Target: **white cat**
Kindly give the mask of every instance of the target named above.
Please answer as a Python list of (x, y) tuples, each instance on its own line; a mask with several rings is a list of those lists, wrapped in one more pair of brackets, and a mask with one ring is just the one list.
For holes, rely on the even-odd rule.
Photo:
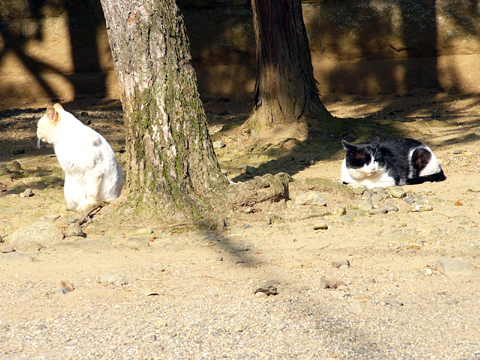
[(40, 140), (52, 144), (59, 163), (65, 173), (64, 193), (68, 207), (81, 211), (92, 205), (105, 201), (110, 201), (119, 197), (124, 183), (122, 170), (117, 161), (114, 151), (105, 139), (98, 133), (78, 120), (70, 113), (64, 110), (60, 104), (56, 104), (52, 107), (48, 107), (45, 114), (38, 122), (37, 129), (38, 145), (40, 149)]

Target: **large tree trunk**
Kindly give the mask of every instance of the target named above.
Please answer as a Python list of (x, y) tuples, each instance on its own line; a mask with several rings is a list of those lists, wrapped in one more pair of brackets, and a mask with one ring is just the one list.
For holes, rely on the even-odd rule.
[(139, 214), (146, 211), (166, 220), (176, 221), (191, 220), (203, 214), (208, 207), (205, 197), (228, 186), (228, 181), (221, 173), (207, 130), (206, 118), (197, 88), (196, 74), (190, 63), (189, 45), (182, 17), (174, 1), (140, 0), (102, 0), (110, 43), (121, 88), (126, 131), (127, 165), (127, 187), (129, 204)]
[(133, 209), (138, 215), (153, 216), (165, 222), (195, 221), (213, 213), (223, 214), (266, 201), (274, 202), (288, 197), (288, 176), (280, 175), (263, 177), (249, 183), (232, 186), (221, 172), (208, 134), (205, 113), (197, 89), (196, 75), (190, 63), (189, 47), (182, 16), (173, 0), (101, 0), (107, 24), (107, 30), (121, 89), (126, 131), (127, 171), (128, 211)]
[(305, 140), (310, 131), (318, 130), (319, 121), (332, 118), (320, 100), (317, 83), (314, 77), (307, 35), (303, 20), (301, 0), (252, 0), (252, 4), (257, 48), (257, 75), (255, 89), (255, 111), (247, 126), (258, 128), (261, 138), (263, 131), (265, 137), (270, 136), (274, 129), (276, 139), (280, 141), (293, 136), (299, 140)]

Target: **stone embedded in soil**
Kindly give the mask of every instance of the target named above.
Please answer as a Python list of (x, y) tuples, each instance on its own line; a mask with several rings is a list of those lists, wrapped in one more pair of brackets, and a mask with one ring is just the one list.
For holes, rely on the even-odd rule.
[(77, 223), (73, 223), (69, 224), (64, 232), (65, 237), (74, 237), (76, 236), (81, 237), (85, 236), (85, 235), (82, 230), (81, 226)]
[(322, 277), (320, 279), (320, 289), (336, 289), (340, 287), (341, 286), (348, 286), (344, 282), (338, 279), (334, 278), (327, 279)]
[(445, 275), (452, 277), (459, 276), (474, 276), (479, 275), (479, 271), (469, 263), (456, 260), (452, 259), (440, 259), (435, 262), (435, 268), (439, 271)]
[(349, 184), (349, 186), (352, 190), (352, 192), (356, 195), (363, 195), (366, 190), (366, 188), (364, 186), (356, 184)]
[(213, 147), (216, 149), (224, 148), (226, 146), (225, 142), (224, 142), (220, 140), (218, 141), (214, 141), (213, 143)]
[(123, 278), (110, 273), (106, 273), (97, 277), (96, 281), (99, 283), (104, 284), (109, 284), (117, 286), (121, 286), (127, 284), (127, 283)]
[(304, 193), (300, 195), (295, 198), (295, 204), (298, 205), (311, 205), (322, 206), (326, 206), (326, 202), (325, 201), (319, 193), (315, 191), (309, 191), (311, 192)]
[(278, 294), (278, 290), (277, 285), (278, 287), (278, 282), (273, 280), (268, 280), (270, 281), (265, 281), (260, 283), (260, 284), (254, 286), (254, 292), (255, 296), (258, 292), (266, 294), (267, 296), (270, 295), (276, 295)]
[(143, 236), (147, 236), (152, 234), (153, 232), (151, 228), (141, 228), (136, 231), (136, 235)]
[(359, 209), (363, 211), (367, 211), (367, 212), (373, 209), (372, 199), (371, 198), (367, 198), (359, 205)]
[(369, 212), (371, 215), (384, 214), (388, 213), (388, 210), (383, 206), (375, 209), (371, 209)]
[(314, 230), (327, 230), (328, 228), (328, 226), (324, 220), (320, 220), (322, 221), (318, 221), (313, 227)]
[(25, 191), (20, 194), (20, 197), (26, 197), (26, 198), (34, 196), (34, 194), (32, 190), (33, 189), (28, 188), (26, 189), (25, 190)]
[(74, 288), (72, 284), (71, 283), (67, 281), (61, 280), (59, 283), (57, 288), (56, 291), (59, 294), (66, 294), (74, 290)]
[(337, 268), (349, 268), (350, 266), (349, 260), (347, 259), (338, 259), (340, 260), (336, 260), (332, 261), (332, 267)]
[(432, 211), (433, 209), (433, 207), (429, 205), (421, 205), (417, 204), (410, 207), (410, 211), (413, 212), (421, 212)]
[(64, 236), (61, 230), (51, 223), (44, 221), (39, 221), (31, 225), (15, 231), (9, 235), (8, 240), (13, 247), (20, 250), (25, 250), (31, 248), (44, 247), (48, 247), (59, 243), (63, 240)]
[(406, 192), (400, 187), (396, 186), (395, 187), (391, 187), (387, 189), (388, 194), (396, 198), (402, 198), (406, 196)]

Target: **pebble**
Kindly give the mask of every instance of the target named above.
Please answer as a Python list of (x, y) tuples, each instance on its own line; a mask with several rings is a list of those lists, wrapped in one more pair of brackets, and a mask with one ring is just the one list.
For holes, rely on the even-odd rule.
[(359, 209), (363, 211), (371, 211), (369, 210), (373, 209), (372, 199), (370, 198), (363, 200), (362, 202), (359, 206)]
[(352, 192), (356, 195), (363, 195), (366, 190), (366, 188), (365, 187), (360, 185), (355, 184), (353, 185), (349, 185), (350, 188), (351, 186)]
[(350, 266), (349, 260), (347, 259), (341, 259), (339, 260), (335, 260), (331, 262), (332, 267), (337, 268), (349, 268)]
[(328, 227), (325, 221), (323, 220), (322, 220), (318, 222), (313, 226), (314, 231), (315, 230), (327, 230), (328, 228)]
[(479, 271), (469, 263), (456, 260), (452, 259), (440, 259), (435, 262), (435, 268), (439, 271), (445, 275), (450, 277), (461, 276), (474, 276), (479, 275)]
[(226, 143), (220, 140), (218, 141), (214, 141), (213, 143), (213, 147), (216, 149), (218, 149), (226, 147)]
[(77, 223), (73, 223), (69, 224), (64, 232), (65, 237), (72, 237), (76, 236), (83, 237), (85, 236), (84, 232), (82, 230), (81, 226)]
[(263, 293), (268, 296), (271, 295), (277, 295), (278, 291), (277, 286), (278, 286), (278, 282), (273, 280), (268, 280), (270, 281), (264, 281), (259, 284), (254, 286), (254, 292), (255, 296), (258, 292)]
[(327, 205), (325, 201), (320, 194), (316, 191), (309, 191), (311, 192), (304, 193), (300, 195), (295, 198), (295, 204), (298, 205), (308, 205), (325, 206)]
[(32, 190), (33, 189), (27, 188), (25, 191), (20, 194), (20, 197), (28, 197), (26, 198), (34, 196), (34, 194)]
[(14, 231), (8, 238), (9, 242), (14, 248), (24, 250), (31, 248), (44, 247), (48, 247), (59, 243), (63, 240), (64, 236), (61, 230), (50, 222), (43, 221), (39, 221), (27, 227)]
[(144, 236), (151, 235), (153, 232), (154, 231), (150, 228), (141, 228), (136, 231), (136, 235)]
[(388, 211), (386, 207), (384, 206), (374, 209), (371, 209), (369, 212), (371, 215), (384, 214), (388, 213)]
[(327, 279), (323, 277), (321, 277), (320, 280), (320, 289), (336, 289), (341, 286), (346, 286), (346, 284), (342, 281), (338, 279), (334, 278)]
[(406, 192), (400, 187), (396, 186), (395, 187), (391, 187), (387, 189), (388, 194), (396, 198), (402, 198), (406, 196)]
[(96, 281), (99, 283), (104, 284), (111, 284), (117, 286), (121, 286), (127, 284), (127, 282), (121, 277), (114, 275), (110, 273), (106, 273), (97, 277)]
[(73, 291), (74, 289), (73, 285), (69, 282), (67, 281), (61, 280), (58, 285), (56, 290), (57, 294), (66, 294)]
[(421, 205), (417, 204), (410, 207), (410, 211), (413, 212), (421, 212), (432, 211), (433, 209), (433, 207), (429, 205)]

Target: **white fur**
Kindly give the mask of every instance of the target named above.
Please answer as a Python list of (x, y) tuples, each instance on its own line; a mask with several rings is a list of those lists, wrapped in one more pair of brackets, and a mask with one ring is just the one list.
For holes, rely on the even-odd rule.
[[(441, 172), (441, 166), (437, 158), (433, 152), (428, 146), (424, 145), (423, 147), (429, 151), (432, 157), (427, 165), (419, 174), (420, 178), (422, 176), (426, 176), (434, 174)], [(410, 156), (410, 160), (413, 153), (413, 150)]]
[(81, 211), (94, 204), (104, 201), (111, 201), (119, 197), (123, 186), (123, 175), (122, 170), (117, 161), (114, 151), (105, 139), (98, 133), (78, 120), (70, 113), (64, 110), (58, 103), (47, 109), (47, 113), (38, 121), (37, 134), (39, 140), (53, 144), (58, 161), (65, 173), (64, 192), (68, 207)]
[(342, 163), (341, 180), (345, 183), (354, 183), (359, 184), (366, 187), (370, 189), (377, 187), (388, 187), (395, 186), (395, 180), (391, 177), (388, 174), (383, 168), (378, 168), (378, 166), (373, 159), (370, 163), (365, 165), (361, 168), (357, 169), (347, 169), (346, 164), (346, 159), (344, 159)]

